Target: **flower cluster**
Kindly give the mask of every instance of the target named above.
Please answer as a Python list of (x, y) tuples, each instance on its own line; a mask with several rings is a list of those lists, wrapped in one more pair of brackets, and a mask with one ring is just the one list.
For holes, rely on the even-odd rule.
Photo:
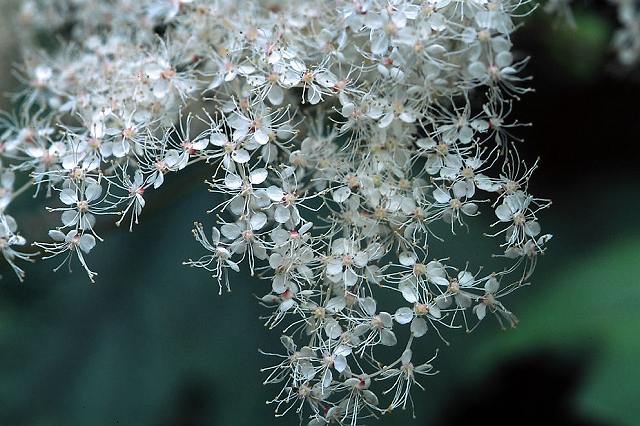
[[(24, 2), (21, 17), (26, 47), (32, 32), (52, 31), (64, 41), (46, 54), (29, 49), (20, 73), (26, 88), (20, 94), (21, 112), (0, 122), (0, 149), (6, 170), (2, 175), (2, 212), (11, 199), (14, 172), (30, 176), (26, 186), (48, 198), (48, 212), (59, 217), (59, 225), (49, 232), (50, 241), (35, 243), (47, 258), (62, 259), (58, 267), (78, 261), (92, 281), (97, 274), (90, 268), (90, 252), (102, 241), (95, 224), (107, 215), (132, 229), (144, 212), (146, 192), (162, 188), (166, 176), (197, 163), (212, 170), (208, 189), (225, 197), (212, 211), (217, 219), (213, 226), (196, 223), (193, 234), (205, 253), (184, 263), (210, 271), (221, 290), (230, 288), (230, 276), (244, 267), (267, 283), (260, 303), (266, 307), (266, 325), (281, 333), (282, 353), (270, 354), (276, 363), (265, 369), (266, 383), (279, 386), (273, 402), (277, 416), (294, 411), (311, 426), (352, 424), (412, 405), (412, 389), (422, 387), (422, 376), (434, 374), (433, 359), (414, 360), (412, 348), (431, 332), (443, 340), (444, 329), (470, 330), (490, 314), (506, 327), (518, 323), (503, 298), (527, 283), (550, 235), (543, 234), (537, 215), (551, 203), (530, 193), (527, 184), (537, 165), (526, 166), (517, 155), (512, 103), (530, 90), (521, 72), (527, 61), (513, 49), (514, 18), (525, 14), (535, 6), (524, 0), (358, 0), (316, 1), (148, 0), (144, 1), (42, 0)], [(460, 232), (497, 239), (492, 267), (471, 264), (464, 253), (447, 251), (446, 241)], [(15, 220), (2, 213), (0, 241), (4, 256), (22, 277), (15, 260), (33, 257), (15, 250), (26, 241), (18, 235)], [(401, 345), (397, 336), (409, 335)]]
[(613, 42), (618, 54), (619, 61), (623, 64), (628, 66), (636, 64), (640, 61), (640, 5), (637, 1), (631, 0), (610, 0), (617, 6), (618, 14), (618, 19), (621, 25), (614, 35)]

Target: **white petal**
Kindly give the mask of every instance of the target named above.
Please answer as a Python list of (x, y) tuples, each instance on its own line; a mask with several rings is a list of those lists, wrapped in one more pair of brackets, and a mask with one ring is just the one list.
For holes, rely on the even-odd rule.
[(460, 271), (458, 274), (458, 281), (461, 287), (467, 287), (472, 285), (474, 281), (474, 277), (473, 276), (470, 272), (466, 271)]
[(227, 259), (225, 262), (227, 266), (228, 266), (233, 270), (236, 272), (239, 272), (240, 270), (239, 265), (236, 263), (232, 261)]
[(61, 218), (62, 223), (66, 226), (69, 226), (73, 225), (77, 223), (79, 219), (79, 212), (76, 210), (67, 210), (62, 213)]
[(364, 297), (366, 298), (359, 299), (359, 304), (360, 306), (367, 315), (371, 316), (375, 315), (377, 308), (377, 304), (375, 300), (371, 297)]
[(399, 116), (399, 117), (403, 122), (407, 123), (411, 123), (415, 122), (416, 119), (414, 114), (413, 111), (403, 111)]
[(440, 308), (436, 305), (430, 305), (429, 308), (429, 315), (435, 318), (441, 318), (441, 313)]
[(370, 325), (366, 323), (364, 323), (357, 326), (353, 329), (352, 334), (355, 336), (361, 336), (366, 333), (371, 329)]
[(413, 318), (414, 314), (413, 310), (407, 307), (400, 307), (395, 313), (394, 317), (396, 321), (400, 324), (406, 324), (410, 322)]
[[(378, 397), (375, 394), (375, 393), (368, 389), (364, 389), (362, 392), (363, 398), (368, 404), (375, 406), (377, 406), (379, 403)], [(395, 345), (395, 343), (392, 345), (388, 345), (391, 346)], [(395, 336), (392, 337), (395, 339)]]
[(303, 361), (300, 366), (300, 370), (303, 376), (306, 380), (310, 380), (314, 378), (316, 373), (315, 369), (311, 363), (307, 361)]
[(267, 144), (262, 147), (261, 152), (261, 160), (266, 163), (271, 163), (276, 161), (278, 157), (278, 150), (274, 144)]
[(282, 228), (279, 227), (274, 229), (270, 232), (270, 236), (273, 242), (279, 245), (283, 244), (289, 241), (290, 233), (290, 232)]
[(315, 105), (319, 103), (321, 99), (321, 95), (320, 91), (314, 86), (312, 85), (307, 87), (306, 96), (310, 104)]
[(350, 287), (356, 284), (358, 280), (358, 276), (355, 273), (351, 268), (348, 268), (344, 270), (343, 279), (345, 286)]
[(440, 262), (436, 261), (430, 261), (427, 265), (427, 274), (430, 278), (437, 277), (445, 277), (446, 275), (446, 271), (445, 273), (444, 267)]
[(322, 86), (326, 88), (330, 88), (334, 87), (337, 81), (337, 77), (332, 73), (328, 71), (322, 71), (324, 72), (320, 72), (315, 75), (315, 80)]
[(77, 230), (73, 229), (66, 234), (65, 238), (65, 242), (70, 243), (68, 242), (72, 242), (75, 238), (77, 236), (78, 232)]
[(492, 277), (488, 279), (484, 286), (485, 290), (486, 291), (493, 294), (497, 292), (499, 288), (499, 282), (496, 278), (492, 276)]
[(327, 303), (325, 307), (328, 311), (332, 312), (336, 312), (340, 311), (346, 307), (346, 299), (342, 296), (337, 296), (332, 298), (327, 302)]
[(335, 358), (334, 362), (334, 366), (336, 370), (340, 373), (344, 371), (347, 365), (347, 361), (345, 356), (343, 355), (337, 355)]
[(290, 219), (291, 215), (291, 213), (289, 209), (279, 204), (276, 208), (274, 215), (274, 220), (279, 223), (285, 223)]
[(357, 253), (356, 254), (353, 259), (353, 263), (358, 267), (365, 267), (368, 263), (369, 259), (369, 255), (365, 252), (361, 251)]
[(386, 35), (383, 31), (377, 31), (372, 34), (371, 41), (371, 52), (375, 55), (379, 55), (383, 54), (387, 51), (388, 47), (388, 39)]
[(401, 357), (401, 361), (403, 365), (407, 365), (410, 361), (411, 363), (412, 353), (411, 349), (406, 349), (403, 353)]
[(95, 225), (96, 219), (94, 215), (90, 213), (85, 213), (79, 217), (79, 222), (80, 228), (84, 230), (88, 229), (92, 229)]
[(76, 191), (74, 189), (68, 188), (64, 188), (61, 192), (59, 196), (61, 201), (65, 204), (67, 205), (71, 205), (76, 204), (78, 200)]
[(538, 235), (541, 231), (541, 228), (538, 222), (534, 221), (527, 221), (524, 226), (525, 233), (529, 236), (534, 237)]
[(95, 200), (100, 197), (100, 196), (102, 192), (102, 188), (100, 185), (91, 183), (93, 184), (88, 184), (86, 188), (85, 189), (85, 196), (87, 201), (91, 201)]
[(255, 231), (262, 229), (267, 222), (267, 215), (261, 212), (258, 212), (251, 217), (250, 222), (251, 229)]
[(481, 79), (487, 76), (487, 72), (485, 64), (481, 62), (474, 62), (469, 65), (468, 70), (471, 76), (475, 78)]
[(475, 215), (478, 211), (478, 205), (474, 203), (465, 203), (461, 208), (462, 212), (466, 215), (471, 216)]
[(479, 320), (482, 320), (486, 315), (486, 305), (483, 303), (479, 303), (481, 304), (476, 305), (473, 310), (477, 316)]
[(464, 126), (460, 131), (458, 135), (458, 137), (461, 143), (465, 144), (471, 142), (474, 134), (472, 129), (468, 126)]
[(138, 187), (140, 187), (143, 185), (144, 181), (144, 177), (143, 173), (139, 170), (137, 170), (134, 175), (134, 179), (133, 183)]
[(341, 113), (343, 116), (344, 117), (349, 117), (355, 110), (356, 109), (356, 105), (352, 103), (347, 103), (349, 104), (345, 104), (342, 108)]
[(459, 293), (454, 296), (455, 300), (458, 305), (459, 306), (466, 309), (467, 308), (471, 306), (472, 302), (471, 298), (467, 295), (463, 293)]
[(490, 178), (484, 175), (480, 174), (474, 178), (476, 184), (479, 189), (489, 192), (495, 192), (500, 189), (500, 185), (492, 182)]
[(225, 177), (224, 179), (225, 187), (229, 189), (237, 189), (241, 187), (243, 182), (241, 177), (236, 174), (232, 173), (228, 173)]
[(330, 339), (336, 339), (341, 336), (342, 332), (342, 329), (338, 322), (332, 319), (331, 319), (326, 322), (326, 323), (324, 328), (327, 335)]
[(254, 134), (254, 138), (256, 142), (260, 145), (264, 145), (268, 143), (269, 141), (269, 137), (267, 133), (261, 129), (257, 129)]
[(503, 222), (507, 222), (512, 220), (513, 214), (510, 208), (505, 204), (502, 204), (495, 209), (495, 213), (499, 220)]
[(266, 180), (268, 176), (268, 172), (267, 170), (263, 168), (259, 168), (252, 171), (249, 176), (249, 179), (252, 184), (258, 185), (262, 183)]
[(378, 127), (381, 128), (385, 128), (389, 126), (393, 121), (394, 118), (394, 114), (390, 112), (383, 116), (378, 123)]
[(411, 252), (401, 252), (399, 256), (399, 261), (401, 265), (406, 266), (413, 266), (416, 262), (417, 258), (415, 254)]
[(433, 193), (434, 199), (438, 202), (443, 204), (450, 203), (448, 202), (452, 199), (451, 198), (448, 192), (440, 188), (437, 188)]
[(410, 329), (414, 336), (416, 337), (420, 337), (426, 334), (426, 333), (428, 329), (426, 321), (422, 318), (418, 317), (412, 320), (411, 324)]
[(283, 263), (283, 256), (279, 253), (273, 253), (269, 258), (269, 264), (272, 269), (276, 269), (277, 267)]
[(284, 98), (284, 92), (281, 87), (277, 85), (273, 85), (269, 91), (268, 94), (268, 98), (270, 102), (274, 105), (279, 105), (283, 102)]
[(210, 142), (212, 145), (219, 146), (224, 146), (228, 141), (227, 136), (222, 133), (215, 132), (217, 133), (212, 133), (210, 137)]
[(273, 280), (272, 283), (272, 290), (277, 294), (281, 294), (287, 291), (287, 283), (283, 275), (276, 275)]
[(295, 300), (291, 299), (287, 299), (280, 304), (279, 309), (281, 312), (285, 312), (292, 308), (297, 304)]
[(400, 282), (399, 289), (407, 302), (412, 303), (416, 303), (418, 300), (418, 294), (414, 284), (408, 281)]
[(333, 191), (332, 196), (334, 201), (340, 203), (341, 203), (347, 200), (351, 194), (351, 192), (350, 188), (345, 186)]
[(333, 379), (332, 377), (332, 373), (330, 369), (326, 369), (323, 374), (322, 381), (322, 387), (325, 388), (330, 386)]
[(202, 138), (204, 139), (201, 139), (192, 143), (192, 148), (196, 150), (200, 151), (205, 149), (209, 143), (209, 141), (210, 140)]
[(266, 189), (266, 192), (269, 198), (273, 201), (278, 202), (276, 201), (281, 201), (284, 197), (284, 192), (279, 188), (275, 186), (271, 186)]
[(340, 344), (334, 351), (334, 355), (338, 356), (341, 355), (347, 356), (351, 354), (352, 352), (352, 348), (346, 345)]
[(389, 313), (385, 312), (380, 312), (379, 316), (385, 328), (392, 328), (393, 324), (393, 318)]
[(212, 243), (214, 246), (218, 245), (218, 244), (220, 240), (220, 232), (217, 228), (213, 227), (212, 228)]
[(250, 158), (250, 156), (249, 152), (244, 149), (239, 149), (232, 152), (231, 156), (234, 161), (239, 164), (243, 164), (248, 162)]
[(93, 235), (87, 234), (85, 234), (80, 237), (79, 243), (80, 249), (86, 253), (88, 253), (95, 247), (96, 243), (95, 239)]
[(471, 127), (480, 132), (484, 132), (488, 130), (489, 128), (489, 122), (486, 120), (481, 119), (477, 119), (475, 120), (474, 120), (470, 123)]
[(467, 193), (467, 182), (465, 181), (459, 181), (454, 184), (452, 188), (454, 195), (455, 198), (460, 199), (466, 197)]
[(387, 346), (393, 346), (397, 344), (397, 339), (394, 333), (391, 331), (387, 329), (381, 329), (380, 332), (381, 340), (381, 344)]
[(234, 223), (229, 223), (231, 224), (224, 224), (220, 229), (222, 235), (229, 239), (236, 239), (242, 232), (241, 227)]
[(342, 272), (342, 268), (343, 268), (342, 262), (337, 259), (330, 259), (328, 263), (327, 264), (326, 270), (327, 274), (334, 275), (339, 274)]
[(505, 51), (498, 53), (495, 58), (495, 64), (500, 68), (504, 68), (510, 66), (513, 62), (513, 55), (508, 51)]
[(49, 236), (55, 241), (61, 242), (65, 240), (65, 234), (62, 232), (58, 230), (50, 230), (48, 233)]
[(305, 234), (308, 231), (313, 227), (313, 222), (307, 222), (299, 228), (298, 232), (301, 234)]

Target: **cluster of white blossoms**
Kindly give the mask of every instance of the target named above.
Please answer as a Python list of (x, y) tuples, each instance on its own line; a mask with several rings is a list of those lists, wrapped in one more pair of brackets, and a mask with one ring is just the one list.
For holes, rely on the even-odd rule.
[[(276, 1), (194, 0), (44, 0), (23, 2), (20, 18), (26, 65), (19, 71), (26, 88), (19, 94), (20, 112), (0, 119), (0, 149), (3, 167), (0, 173), (0, 250), (22, 280), (21, 261), (34, 258), (7, 208), (16, 195), (30, 189), (47, 200), (47, 211), (59, 220), (46, 241), (34, 243), (44, 258), (55, 258), (59, 267), (79, 263), (93, 282), (91, 255), (102, 240), (95, 226), (105, 216), (131, 230), (144, 213), (146, 191), (161, 190), (168, 175), (196, 163), (210, 168), (209, 190), (225, 196), (211, 210), (213, 224), (196, 223), (194, 233), (205, 254), (184, 263), (210, 271), (221, 289), (229, 287), (234, 273), (244, 268), (263, 280), (267, 327), (279, 331), (283, 348), (266, 372), (266, 383), (278, 386), (273, 402), (277, 416), (293, 411), (311, 426), (351, 424), (412, 405), (412, 389), (422, 388), (422, 376), (436, 373), (431, 359), (413, 359), (411, 347), (424, 342), (436, 347), (446, 329), (470, 330), (489, 314), (508, 327), (518, 322), (503, 302), (503, 297), (527, 283), (550, 235), (542, 233), (537, 214), (551, 203), (528, 192), (528, 181), (537, 165), (526, 166), (517, 156), (511, 103), (530, 90), (521, 71), (527, 60), (514, 52), (511, 40), (515, 18), (529, 13), (535, 5), (519, 0), (280, 0)], [(495, 239), (495, 251), (486, 255), (494, 270), (472, 263), (446, 243), (461, 233)], [(46, 53), (28, 47), (41, 40), (53, 44)], [(25, 184), (13, 192), (14, 179)]]
[(640, 2), (636, 0), (610, 0), (617, 6), (618, 12), (618, 19), (621, 25), (614, 35), (613, 42), (618, 54), (619, 61), (625, 65), (634, 65), (640, 62)]

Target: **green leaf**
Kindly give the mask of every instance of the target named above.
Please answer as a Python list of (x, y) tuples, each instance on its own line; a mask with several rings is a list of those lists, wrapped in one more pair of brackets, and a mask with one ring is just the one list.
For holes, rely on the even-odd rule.
[[(640, 305), (640, 283), (638, 279), (640, 260), (640, 241), (636, 240), (617, 242), (589, 256), (570, 262), (560, 254), (554, 263), (562, 265), (559, 273), (546, 275), (542, 268), (538, 271), (536, 285), (540, 287), (524, 305), (517, 310), (522, 323), (515, 331), (504, 334), (485, 336), (484, 341), (469, 361), (469, 366), (489, 365), (503, 361), (517, 352), (523, 352), (544, 346), (566, 350), (589, 346), (594, 347), (596, 359), (579, 393), (577, 402), (583, 411), (597, 418), (606, 419), (627, 424), (635, 424), (640, 413), (638, 406), (633, 400), (638, 388), (640, 377), (636, 363), (640, 356), (639, 324), (637, 310)], [(573, 248), (577, 255), (580, 248)], [(553, 259), (546, 257), (545, 263)]]

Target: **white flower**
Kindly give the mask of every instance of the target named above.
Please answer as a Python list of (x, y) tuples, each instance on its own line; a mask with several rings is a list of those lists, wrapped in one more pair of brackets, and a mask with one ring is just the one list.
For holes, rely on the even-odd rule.
[[(19, 93), (22, 106), (14, 116), (0, 114), (0, 251), (21, 279), (23, 271), (15, 264), (34, 257), (16, 250), (27, 243), (7, 212), (15, 198), (33, 186), (37, 195), (57, 194), (63, 206), (46, 210), (62, 213), (62, 227), (49, 232), (53, 242), (35, 243), (47, 258), (60, 256), (65, 264), (79, 261), (92, 281), (95, 276), (85, 261), (100, 240), (95, 220), (112, 217), (118, 225), (128, 218), (130, 231), (152, 199), (146, 191), (166, 188), (164, 176), (193, 166), (208, 175), (202, 188), (215, 193), (210, 206), (211, 233), (199, 222), (192, 231), (204, 254), (184, 263), (208, 271), (221, 289), (231, 287), (230, 272), (245, 269), (266, 284), (258, 303), (268, 312), (261, 316), (268, 330), (276, 330), (284, 348), (273, 366), (264, 369), (267, 384), (278, 387), (272, 401), (278, 416), (294, 411), (311, 426), (355, 424), (413, 403), (411, 392), (417, 376), (435, 374), (431, 360), (414, 365), (414, 350), (459, 329), (470, 331), (490, 312), (502, 323), (514, 325), (517, 320), (504, 304), (506, 295), (528, 281), (550, 237), (541, 233), (537, 215), (551, 203), (527, 193), (533, 168), (522, 165), (516, 150), (518, 120), (509, 118), (513, 98), (531, 89), (520, 72), (527, 60), (514, 59), (514, 19), (522, 16), (520, 1), (372, 0), (298, 2), (158, 0), (82, 0), (70, 8), (38, 8), (26, 1), (20, 33), (24, 52), (35, 51), (31, 29), (62, 42), (62, 47), (27, 61), (22, 72), (27, 87)], [(488, 276), (479, 252), (466, 256), (442, 229), (442, 220), (454, 231), (464, 228), (469, 243), (488, 235), (484, 221), (468, 219), (485, 211), (498, 217), (493, 225), (504, 265)], [(637, 50), (627, 36), (634, 33), (635, 9), (625, 8), (620, 20), (626, 27), (615, 43), (628, 58)], [(184, 180), (172, 187), (190, 191), (199, 184)], [(399, 346), (398, 351), (379, 351), (381, 346)], [(27, 185), (13, 190), (13, 180)]]
[(62, 190), (59, 195), (60, 201), (70, 207), (56, 210), (63, 210), (61, 219), (64, 226), (68, 228), (77, 224), (80, 230), (92, 229), (95, 224), (96, 219), (92, 212), (96, 212), (96, 203), (102, 194), (102, 189), (101, 185), (90, 181), (83, 187), (77, 187), (73, 184), (69, 187)]
[(360, 276), (358, 273), (359, 269), (366, 267), (369, 260), (369, 255), (366, 251), (359, 250), (357, 243), (353, 241), (344, 238), (340, 238), (333, 242), (331, 251), (332, 255), (327, 261), (326, 271), (327, 277), (332, 281), (337, 282), (342, 281), (346, 287), (350, 287), (356, 284)]
[(541, 231), (541, 227), (535, 219), (535, 216), (529, 207), (534, 197), (527, 196), (523, 191), (517, 191), (516, 193), (505, 196), (502, 204), (495, 209), (495, 213), (500, 222), (511, 223), (505, 231), (506, 242), (510, 245), (516, 245), (521, 243), (529, 237), (536, 237)]

